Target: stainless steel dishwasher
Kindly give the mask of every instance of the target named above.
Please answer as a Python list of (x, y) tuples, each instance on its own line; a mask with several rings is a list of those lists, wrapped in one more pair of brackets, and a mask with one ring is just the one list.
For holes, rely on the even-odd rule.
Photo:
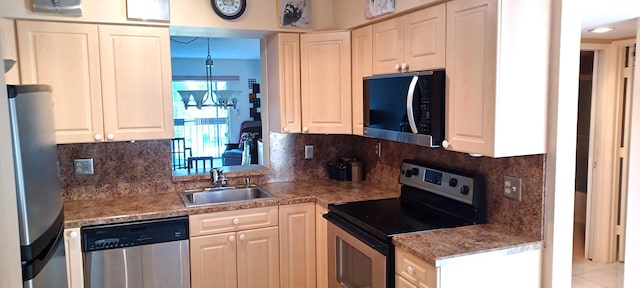
[(127, 287), (146, 288), (186, 288), (190, 287), (189, 247), (188, 240), (188, 216), (180, 217), (101, 225), (83, 227), (81, 229), (84, 264), (85, 288), (123, 288)]

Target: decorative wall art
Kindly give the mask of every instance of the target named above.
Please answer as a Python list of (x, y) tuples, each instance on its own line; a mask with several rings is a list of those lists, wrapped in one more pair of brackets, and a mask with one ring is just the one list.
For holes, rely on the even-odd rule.
[(310, 27), (311, 23), (311, 0), (279, 0), (279, 25), (282, 27), (304, 27), (302, 28)]
[(395, 12), (395, 0), (365, 0), (365, 19), (371, 19), (386, 14)]
[(71, 16), (82, 16), (82, 9), (81, 0), (33, 0), (33, 11), (36, 12), (53, 13), (66, 15)]
[(152, 21), (167, 22), (170, 20), (169, 9), (169, 0), (127, 0), (127, 18), (131, 19), (147, 21)]

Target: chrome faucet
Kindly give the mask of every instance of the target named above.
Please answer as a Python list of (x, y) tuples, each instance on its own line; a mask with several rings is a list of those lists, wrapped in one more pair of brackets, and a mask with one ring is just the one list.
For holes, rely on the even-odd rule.
[(221, 169), (217, 168), (212, 168), (210, 172), (211, 178), (211, 183), (215, 186), (217, 186), (222, 187), (227, 185), (228, 178), (224, 175)]

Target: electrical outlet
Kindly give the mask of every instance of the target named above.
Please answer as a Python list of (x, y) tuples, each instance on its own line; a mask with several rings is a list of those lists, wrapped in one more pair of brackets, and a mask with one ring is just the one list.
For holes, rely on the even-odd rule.
[(305, 145), (305, 159), (311, 159), (315, 156), (313, 156), (314, 152), (313, 145)]
[(378, 142), (375, 147), (375, 152), (378, 158), (381, 158), (381, 144), (382, 143)]
[(91, 158), (89, 159), (74, 159), (74, 170), (76, 175), (81, 175), (94, 174), (94, 172), (93, 159)]
[(503, 196), (517, 201), (522, 201), (522, 179), (520, 178), (508, 176), (504, 176), (504, 181)]

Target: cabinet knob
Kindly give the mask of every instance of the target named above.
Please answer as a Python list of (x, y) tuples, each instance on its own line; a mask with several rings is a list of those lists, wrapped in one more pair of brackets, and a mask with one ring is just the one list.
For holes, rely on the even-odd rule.
[(404, 72), (408, 71), (408, 65), (406, 63), (402, 63), (401, 68), (401, 72), (404, 71)]
[(231, 235), (231, 237), (230, 235), (228, 239), (230, 242), (234, 242), (235, 240), (235, 236)]
[(400, 71), (401, 67), (399, 64), (395, 64), (394, 66), (394, 70), (399, 71)]
[(306, 133), (309, 131), (308, 127), (303, 127), (303, 132)]
[(283, 127), (283, 131), (285, 132), (289, 132), (289, 131), (288, 127)]
[(443, 140), (442, 143), (442, 147), (446, 149), (449, 147), (449, 142), (447, 140)]
[(415, 271), (414, 267), (410, 266), (408, 266), (407, 269), (407, 273), (410, 275), (414, 275)]
[(232, 221), (234, 225), (238, 225), (240, 222), (241, 221), (237, 218), (234, 218)]
[(246, 237), (244, 234), (241, 234), (239, 237), (240, 240), (243, 241), (247, 238)]
[(107, 136), (107, 140), (112, 141), (110, 140), (114, 140), (114, 135), (111, 133), (110, 132)]
[(95, 134), (94, 137), (95, 141), (102, 141), (102, 135), (100, 134)]
[(78, 237), (78, 233), (75, 231), (71, 231), (73, 232), (69, 233), (69, 237), (74, 239)]

